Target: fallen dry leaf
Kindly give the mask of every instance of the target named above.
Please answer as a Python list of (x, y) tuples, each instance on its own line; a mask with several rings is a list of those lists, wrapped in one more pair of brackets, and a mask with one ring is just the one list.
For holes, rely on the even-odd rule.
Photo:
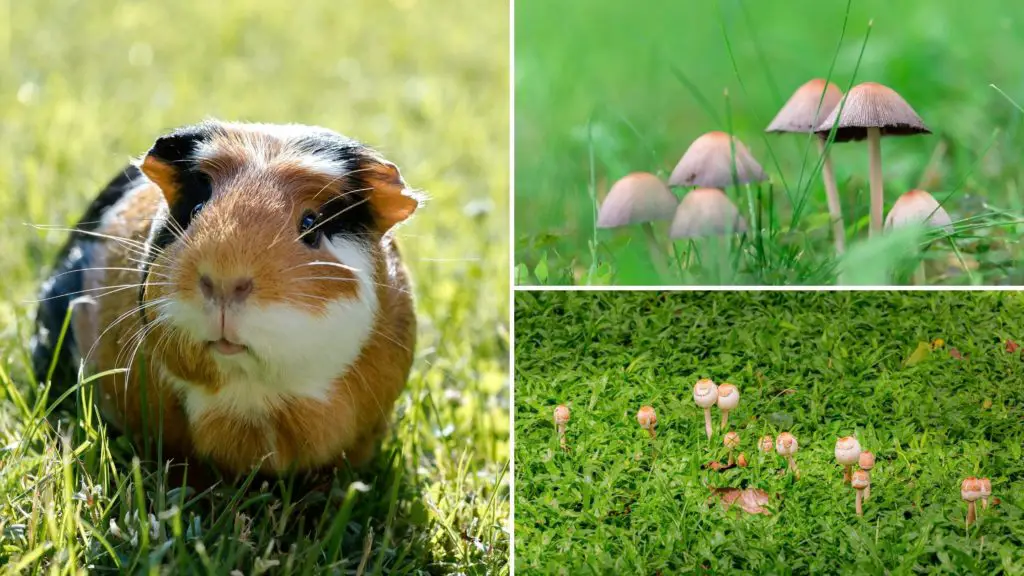
[(958, 360), (962, 360), (966, 358), (960, 352), (957, 348), (954, 347), (950, 349), (949, 353), (951, 357)]
[(749, 488), (742, 490), (735, 488), (715, 488), (711, 487), (712, 494), (709, 500), (718, 496), (724, 508), (728, 509), (735, 504), (737, 505), (744, 511), (751, 514), (757, 514), (770, 515), (770, 511), (763, 507), (769, 503), (769, 495), (764, 491), (759, 489)]
[(1014, 353), (1020, 349), (1020, 345), (1011, 339), (1006, 339), (1006, 353)]

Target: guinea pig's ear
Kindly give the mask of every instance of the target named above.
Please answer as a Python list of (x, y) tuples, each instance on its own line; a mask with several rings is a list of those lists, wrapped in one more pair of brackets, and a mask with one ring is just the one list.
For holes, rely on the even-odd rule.
[(148, 178), (161, 189), (169, 205), (173, 205), (180, 196), (183, 188), (189, 179), (187, 175), (194, 171), (196, 150), (210, 137), (209, 127), (202, 125), (180, 128), (168, 135), (159, 137), (138, 166)]
[(385, 233), (393, 227), (411, 216), (420, 205), (423, 198), (407, 186), (397, 166), (392, 162), (379, 158), (373, 160), (366, 169), (367, 175), (363, 177), (372, 186), (368, 193), (368, 198), (376, 224), (381, 233)]

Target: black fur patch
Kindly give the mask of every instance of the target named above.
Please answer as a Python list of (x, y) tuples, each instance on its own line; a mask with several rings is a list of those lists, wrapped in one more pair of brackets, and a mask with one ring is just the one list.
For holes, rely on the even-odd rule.
[(358, 239), (365, 239), (367, 234), (374, 230), (374, 218), (371, 205), (368, 200), (371, 190), (371, 185), (365, 177), (366, 170), (375, 159), (372, 150), (356, 141), (327, 130), (317, 130), (296, 145), (302, 152), (319, 157), (328, 157), (343, 165), (349, 173), (341, 179), (340, 194), (331, 198), (321, 206), (319, 222), (325, 222), (317, 228), (329, 237), (343, 235), (354, 236)]

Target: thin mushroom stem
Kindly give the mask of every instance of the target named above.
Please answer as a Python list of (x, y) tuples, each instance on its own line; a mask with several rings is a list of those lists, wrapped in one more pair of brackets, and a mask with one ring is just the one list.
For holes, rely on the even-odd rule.
[(647, 430), (652, 440), (656, 438), (656, 432), (653, 426), (651, 426), (647, 428)]
[(721, 430), (724, 431), (727, 429), (728, 417), (729, 411), (727, 410), (722, 410), (721, 426)]
[(966, 522), (968, 527), (974, 524), (976, 520), (976, 510), (974, 501), (968, 501), (968, 513)]
[(987, 509), (988, 505), (988, 497), (983, 497), (981, 500), (983, 509)]
[(879, 128), (873, 127), (867, 129), (870, 167), (870, 235), (874, 236), (881, 232), (883, 227), (883, 206), (884, 202), (883, 181), (881, 161), (881, 146), (880, 141), (881, 133)]
[(788, 468), (793, 472), (796, 479), (799, 479), (799, 472), (795, 460), (792, 455), (787, 455), (788, 464)]
[(658, 241), (650, 222), (643, 222), (640, 227), (643, 229), (647, 245), (651, 258), (660, 277), (664, 279), (669, 276), (669, 271), (666, 263), (667, 257), (667, 253)]
[(711, 439), (713, 434), (712, 430), (712, 426), (711, 413), (710, 407), (704, 409), (706, 429), (706, 434), (708, 439)]
[(823, 139), (816, 138), (820, 154), (823, 158), (823, 166), (822, 173), (830, 216), (832, 221), (834, 241), (837, 256), (845, 253), (845, 228), (839, 195), (834, 172), (829, 153)]
[(844, 468), (844, 482), (848, 484), (851, 480), (851, 465), (846, 465)]
[(869, 483), (866, 488), (864, 490), (864, 500), (866, 501), (870, 499), (870, 492), (871, 486)]
[(560, 445), (563, 450), (567, 449), (566, 430), (566, 424), (558, 424), (558, 433), (560, 441)]
[(863, 516), (863, 511), (862, 502), (864, 495), (864, 490), (858, 489), (856, 493), (856, 512), (858, 516)]

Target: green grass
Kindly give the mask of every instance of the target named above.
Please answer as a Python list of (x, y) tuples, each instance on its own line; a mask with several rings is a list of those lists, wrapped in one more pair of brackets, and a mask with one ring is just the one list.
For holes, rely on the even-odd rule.
[[(226, 574), (235, 568), (243, 573), (508, 573), (508, 295), (508, 5), (457, 0), (440, 6), (414, 0), (282, 3), (269, 0), (213, 2), (0, 1), (0, 333), (0, 563), (13, 573), (133, 572)], [(409, 386), (396, 407), (396, 422), (379, 458), (368, 470), (328, 477), (312, 490), (295, 479), (244, 484), (227, 481), (208, 492), (191, 493), (169, 484), (163, 468), (140, 452), (141, 465), (132, 464), (133, 448), (111, 438), (97, 417), (57, 431), (43, 417), (44, 395), (28, 374), (26, 351), (35, 306), (30, 303), (65, 235), (33, 230), (24, 223), (72, 225), (107, 180), (170, 128), (206, 118), (320, 124), (367, 142), (400, 165), (409, 184), (427, 191), (431, 200), (399, 235), (416, 284), (420, 325), (418, 352)]]
[[(1011, 292), (516, 292), (515, 507), (516, 573), (607, 574), (703, 573), (1020, 574), (1024, 572), (1024, 366), (1020, 352), (1006, 353), (1005, 339), (1024, 340), (1024, 296)], [(750, 466), (721, 472), (702, 470), (702, 463), (725, 457), (720, 431), (707, 441), (702, 412), (692, 400), (692, 386), (701, 376), (734, 383), (741, 389), (740, 406), (730, 415), (730, 427), (739, 432)], [(863, 518), (854, 514), (854, 491), (843, 483), (833, 453), (836, 437), (854, 434), (878, 458)], [(752, 516), (708, 505), (709, 486), (756, 487), (771, 493), (770, 516)], [(999, 505), (979, 513), (979, 523), (967, 531), (959, 487), (964, 476), (990, 476)], [(759, 456), (757, 438), (790, 429), (799, 441), (800, 480), (775, 472), (785, 466), (782, 458)], [(551, 412), (559, 402), (570, 405), (569, 453), (560, 451)], [(653, 445), (634, 415), (646, 403), (658, 411), (658, 435)], [(926, 351), (937, 338), (946, 342), (914, 362), (906, 362), (922, 342)], [(953, 347), (967, 359), (954, 359)]]
[[(1024, 231), (1024, 139), (1020, 127), (1024, 80), (1018, 55), (1024, 52), (1024, 4), (999, 0), (911, 2), (860, 0), (845, 1), (781, 0), (652, 1), (567, 0), (556, 5), (538, 0), (516, 1), (515, 255), (517, 284), (832, 284), (844, 268), (868, 272), (844, 283), (904, 284), (919, 257), (927, 261), (930, 284), (1024, 284), (1024, 249), (1019, 239)], [(594, 230), (595, 205), (617, 179), (631, 171), (650, 171), (665, 178), (694, 138), (710, 130), (732, 131), (751, 148), (772, 179), (758, 190), (765, 231), (729, 242), (728, 251), (717, 253), (680, 241), (673, 247), (679, 260), (692, 250), (701, 253), (701, 265), (673, 266), (668, 274), (657, 274), (639, 229)], [(957, 225), (951, 239), (912, 234), (900, 239), (866, 243), (868, 214), (867, 146), (863, 143), (835, 144), (831, 149), (842, 200), (850, 259), (839, 264), (833, 250), (816, 149), (806, 135), (764, 135), (764, 129), (795, 88), (814, 77), (829, 77), (843, 89), (870, 79), (890, 86), (902, 94), (935, 133), (929, 136), (883, 139), (886, 207), (911, 188), (926, 187), (948, 209)], [(749, 222), (745, 192), (728, 191)], [(667, 224), (655, 228), (668, 250)]]

